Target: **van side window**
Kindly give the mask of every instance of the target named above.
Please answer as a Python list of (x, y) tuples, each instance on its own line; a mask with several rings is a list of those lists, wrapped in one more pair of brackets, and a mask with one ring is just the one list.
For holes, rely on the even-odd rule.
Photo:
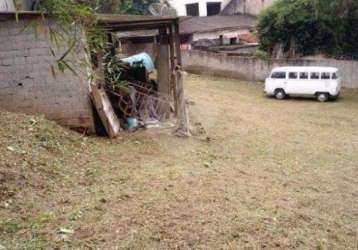
[(289, 79), (297, 79), (297, 73), (295, 72), (290, 72), (289, 75)]
[(332, 79), (338, 79), (337, 73), (333, 73), (332, 75)]
[(322, 72), (321, 75), (321, 79), (330, 79), (330, 73), (326, 72)]
[(286, 72), (273, 72), (271, 78), (276, 79), (285, 79), (286, 77)]
[(308, 79), (308, 73), (306, 72), (301, 72), (300, 75), (300, 79)]
[(310, 79), (319, 79), (320, 74), (317, 72), (312, 72), (310, 75)]

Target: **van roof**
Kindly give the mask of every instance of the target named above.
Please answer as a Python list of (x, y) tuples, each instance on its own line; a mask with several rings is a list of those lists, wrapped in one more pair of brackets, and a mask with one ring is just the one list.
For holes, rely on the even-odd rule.
[(309, 66), (289, 66), (285, 67), (277, 67), (272, 70), (275, 71), (286, 71), (284, 72), (290, 71), (294, 71), (294, 72), (298, 71), (299, 72), (303, 71), (312, 72), (318, 71), (319, 72), (325, 71), (326, 72), (337, 72), (338, 70), (337, 68), (331, 67), (310, 66)]

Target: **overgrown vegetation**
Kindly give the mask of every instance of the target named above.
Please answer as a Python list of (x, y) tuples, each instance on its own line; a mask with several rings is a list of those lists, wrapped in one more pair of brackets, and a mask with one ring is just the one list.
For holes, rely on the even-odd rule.
[(265, 10), (259, 15), (257, 29), (261, 42), (261, 49), (270, 53), (272, 53), (276, 45), (281, 45), (285, 52), (291, 52), (291, 55), (297, 53), (301, 55), (310, 55), (319, 53), (340, 58), (345, 57), (354, 58), (358, 59), (358, 22), (358, 2), (349, 0), (279, 0), (274, 4)]
[[(65, 45), (67, 49), (62, 55), (55, 55), (55, 49), (51, 49), (52, 54), (56, 59), (56, 65), (52, 65), (52, 70), (55, 76), (55, 67), (62, 72), (67, 69), (76, 74), (74, 67), (68, 57), (76, 46), (81, 42), (81, 38), (78, 34), (85, 31), (87, 44), (83, 44), (89, 56), (103, 50), (108, 46), (106, 32), (97, 26), (97, 21), (96, 12), (128, 14), (147, 14), (147, 10), (150, 4), (159, 1), (155, 0), (103, 0), (92, 0), (88, 1), (68, 0), (41, 0), (39, 3), (39, 10), (43, 15), (45, 21), (47, 15), (55, 16), (58, 20), (49, 27), (50, 43), (57, 47)], [(38, 19), (35, 24), (30, 24), (36, 29), (38, 25)]]
[(148, 14), (148, 8), (150, 4), (159, 2), (159, 0), (95, 0), (94, 6), (95, 5), (99, 6), (99, 11), (106, 13), (113, 13), (128, 14), (143, 15)]

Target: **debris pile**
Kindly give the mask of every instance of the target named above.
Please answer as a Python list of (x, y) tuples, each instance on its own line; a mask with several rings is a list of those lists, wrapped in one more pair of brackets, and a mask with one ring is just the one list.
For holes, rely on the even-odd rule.
[[(102, 32), (101, 46), (94, 45), (90, 56), (92, 67), (95, 72), (91, 88), (91, 96), (98, 115), (94, 115), (97, 125), (105, 127), (107, 134), (111, 137), (115, 137), (121, 129), (135, 130), (141, 127), (153, 127), (172, 128), (176, 136), (190, 136), (189, 123), (184, 94), (181, 50), (180, 46), (179, 21), (178, 17), (131, 16), (111, 15), (101, 15), (97, 23)], [(97, 122), (99, 117), (101, 121), (101, 125)], [(147, 52), (135, 54), (142, 51)]]
[[(122, 59), (116, 56), (106, 55), (103, 57), (104, 75), (104, 83), (102, 87), (107, 97), (114, 114), (118, 118), (119, 126), (119, 130), (124, 129), (132, 131), (142, 128), (147, 128), (160, 127), (160, 121), (165, 119), (166, 115), (161, 112), (161, 107), (166, 104), (173, 112), (173, 98), (160, 93), (158, 89), (158, 84), (155, 78), (156, 74), (153, 61), (147, 53), (142, 53), (126, 58)], [(116, 131), (113, 131), (113, 135), (109, 137), (115, 137)], [(107, 130), (106, 124), (104, 124)]]

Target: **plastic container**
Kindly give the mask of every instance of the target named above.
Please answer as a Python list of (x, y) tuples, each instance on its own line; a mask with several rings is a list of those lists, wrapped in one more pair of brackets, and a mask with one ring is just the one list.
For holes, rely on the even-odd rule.
[(155, 67), (153, 62), (151, 58), (147, 53), (143, 52), (143, 53), (138, 54), (122, 59), (121, 60), (128, 63), (132, 66), (134, 63), (138, 62), (142, 62), (147, 71), (149, 72), (153, 71)]
[(128, 117), (127, 120), (128, 129), (133, 129), (138, 127), (138, 120), (136, 118)]

